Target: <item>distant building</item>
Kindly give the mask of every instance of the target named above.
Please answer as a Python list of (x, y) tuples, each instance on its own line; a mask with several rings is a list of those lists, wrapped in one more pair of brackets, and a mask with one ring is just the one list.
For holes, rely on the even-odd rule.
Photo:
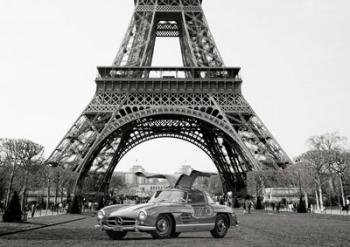
[(170, 187), (169, 183), (165, 180), (155, 183), (139, 184), (137, 190), (138, 190), (137, 194), (141, 196), (146, 196), (144, 195), (151, 196), (157, 191), (162, 190), (163, 190)]
[[(47, 199), (47, 188), (45, 188), (41, 190), (29, 190), (26, 195), (26, 200), (28, 203), (33, 202), (35, 202), (39, 203), (44, 202), (46, 203)], [(62, 202), (67, 199), (67, 192), (64, 188), (63, 193), (61, 190), (56, 197), (55, 190), (51, 190), (50, 192), (50, 196), (49, 201), (53, 203), (56, 199), (57, 201), (57, 203)]]
[[(146, 172), (144, 168), (142, 166), (138, 165), (133, 165), (129, 170), (129, 172), (115, 172), (114, 175), (120, 177), (125, 185), (131, 186), (132, 185), (138, 185), (142, 186), (139, 188), (144, 188), (145, 191), (156, 191), (155, 187), (154, 186), (160, 183), (163, 183), (163, 180), (155, 179), (144, 179), (146, 178), (136, 176), (135, 173), (140, 172)], [(180, 167), (178, 171), (174, 173), (174, 177), (178, 177), (183, 174), (190, 174), (193, 168), (189, 165), (184, 165)], [(209, 178), (199, 177), (196, 180), (195, 185), (209, 184)], [(167, 182), (166, 187), (170, 186)], [(163, 186), (163, 184), (160, 185)]]
[(115, 177), (121, 178), (120, 179), (122, 183), (122, 184), (126, 184), (126, 173), (124, 172), (116, 172), (112, 175)]
[(136, 184), (136, 175), (130, 172), (126, 172), (125, 175), (125, 184), (128, 185), (132, 185)]
[[(142, 177), (139, 177), (134, 174), (137, 172), (146, 172), (142, 166), (138, 165), (135, 165), (129, 169), (129, 172), (115, 172), (114, 176), (120, 177), (124, 184), (126, 185), (125, 188), (115, 190), (115, 194), (136, 195), (142, 197), (146, 197), (151, 196), (157, 191), (166, 189), (170, 187), (170, 185), (168, 181), (164, 179), (159, 179), (155, 178), (151, 179), (147, 179)], [(207, 189), (210, 183), (210, 179), (206, 177), (198, 177), (195, 182), (193, 186), (198, 189)], [(173, 174), (176, 178), (183, 174), (190, 174), (193, 170), (190, 165), (184, 165), (179, 168), (179, 170)]]
[(145, 169), (141, 166), (139, 165), (135, 165), (129, 169), (129, 172), (118, 172), (114, 173), (114, 176), (117, 176), (122, 178), (123, 182), (127, 185), (132, 185), (143, 184), (147, 183), (145, 178), (139, 177), (134, 174), (137, 172), (145, 172)]
[(300, 193), (300, 189), (298, 188), (293, 187), (291, 188), (286, 188), (282, 187), (280, 188), (265, 188), (264, 195), (264, 201), (267, 202), (279, 202), (283, 199), (284, 199), (288, 202), (295, 202), (299, 201)]

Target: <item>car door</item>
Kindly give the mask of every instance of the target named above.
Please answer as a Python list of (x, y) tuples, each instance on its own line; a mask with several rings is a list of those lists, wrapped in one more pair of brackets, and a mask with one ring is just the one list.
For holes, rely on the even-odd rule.
[(205, 194), (201, 191), (193, 190), (195, 191), (190, 191), (188, 195), (188, 200), (189, 206), (190, 204), (193, 209), (192, 217), (192, 221), (191, 223), (194, 228), (193, 231), (210, 230), (214, 229), (215, 219), (214, 210), (212, 206), (208, 204), (208, 202)]

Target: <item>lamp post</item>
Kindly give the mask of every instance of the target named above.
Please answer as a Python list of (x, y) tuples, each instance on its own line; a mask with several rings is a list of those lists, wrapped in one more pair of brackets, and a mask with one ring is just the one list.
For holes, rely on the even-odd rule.
[(306, 205), (304, 204), (302, 192), (301, 180), (301, 176), (299, 168), (298, 171), (298, 175), (299, 191), (299, 197), (300, 195), (299, 204), (297, 210), (298, 213), (305, 213), (307, 212), (306, 207)]
[(300, 170), (298, 170), (298, 178), (299, 190), (300, 198), (302, 198), (302, 194), (301, 179)]

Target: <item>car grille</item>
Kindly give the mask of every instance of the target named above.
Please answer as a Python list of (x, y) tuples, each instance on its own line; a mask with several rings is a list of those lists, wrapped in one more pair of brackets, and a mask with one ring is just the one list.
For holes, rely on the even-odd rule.
[(125, 217), (110, 217), (106, 220), (105, 224), (109, 226), (132, 226), (136, 224), (136, 219)]

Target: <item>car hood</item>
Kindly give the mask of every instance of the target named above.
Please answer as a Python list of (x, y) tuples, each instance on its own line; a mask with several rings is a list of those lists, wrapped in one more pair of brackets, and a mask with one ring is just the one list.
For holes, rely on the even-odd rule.
[(130, 217), (132, 218), (137, 217), (138, 213), (142, 210), (145, 210), (151, 208), (156, 205), (153, 203), (149, 203), (147, 204), (142, 204), (125, 206), (115, 210), (116, 211), (112, 211), (109, 216), (117, 216)]
[(141, 210), (149, 211), (147, 212), (154, 211), (154, 209), (159, 210), (163, 207), (170, 208), (178, 208), (183, 206), (183, 204), (172, 203), (168, 202), (158, 202), (154, 203), (148, 203), (144, 204), (132, 205), (122, 206), (109, 211), (111, 213), (107, 214), (107, 216), (112, 217), (124, 217), (137, 218), (138, 215)]

